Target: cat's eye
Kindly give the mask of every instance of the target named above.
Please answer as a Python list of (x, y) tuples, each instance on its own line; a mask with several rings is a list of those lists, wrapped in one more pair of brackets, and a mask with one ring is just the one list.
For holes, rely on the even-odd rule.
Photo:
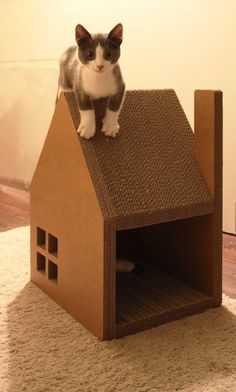
[(90, 50), (87, 54), (88, 58), (90, 58), (90, 59), (94, 58), (94, 53), (91, 51)]
[(112, 57), (112, 53), (110, 51), (106, 51), (105, 56), (107, 57), (105, 58), (109, 58), (108, 59)]

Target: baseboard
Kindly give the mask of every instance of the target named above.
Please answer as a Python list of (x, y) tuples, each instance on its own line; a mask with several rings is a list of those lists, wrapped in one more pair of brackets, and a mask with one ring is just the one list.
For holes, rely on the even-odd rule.
[(27, 191), (29, 191), (30, 187), (30, 181), (26, 181), (26, 180), (12, 178), (5, 176), (0, 175), (0, 184), (15, 188)]

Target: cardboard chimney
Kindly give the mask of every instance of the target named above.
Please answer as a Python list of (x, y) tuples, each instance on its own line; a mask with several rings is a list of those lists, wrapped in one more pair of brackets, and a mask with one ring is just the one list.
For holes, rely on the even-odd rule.
[[(120, 134), (115, 138), (105, 136), (100, 130), (106, 103), (104, 99), (95, 102), (97, 129), (95, 136), (89, 140), (82, 139), (76, 132), (79, 122), (79, 114), (73, 92), (60, 95), (51, 124), (31, 185), (31, 275), (32, 281), (101, 340), (116, 338), (196, 313), (221, 304), (222, 284), (221, 266), (222, 206), (222, 93), (218, 91), (195, 91), (195, 128), (193, 133), (174, 90), (141, 90), (137, 91), (127, 91), (120, 116)], [(143, 270), (138, 273), (116, 273), (116, 257), (142, 262)]]

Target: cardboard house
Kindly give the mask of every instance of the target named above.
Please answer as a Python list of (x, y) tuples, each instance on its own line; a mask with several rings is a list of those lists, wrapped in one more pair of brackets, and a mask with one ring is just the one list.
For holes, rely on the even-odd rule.
[[(221, 266), (222, 206), (222, 93), (218, 91), (195, 91), (195, 124), (193, 133), (174, 90), (127, 90), (120, 117), (120, 132), (116, 138), (105, 136), (100, 130), (107, 100), (99, 100), (95, 102), (97, 129), (95, 136), (89, 140), (82, 139), (76, 132), (79, 122), (79, 114), (73, 93), (61, 93), (31, 185), (31, 280), (101, 340), (116, 338), (214, 307), (221, 305), (222, 283)], [(116, 257), (142, 262), (143, 270), (139, 273), (116, 273)]]

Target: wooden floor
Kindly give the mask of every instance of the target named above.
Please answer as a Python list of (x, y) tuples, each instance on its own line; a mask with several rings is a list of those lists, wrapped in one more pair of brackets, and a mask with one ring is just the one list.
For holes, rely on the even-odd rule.
[[(25, 191), (13, 188), (0, 184), (0, 232), (14, 228), (29, 225), (29, 193)], [(236, 298), (236, 236), (227, 234), (223, 234), (223, 289), (224, 293), (233, 298)]]

